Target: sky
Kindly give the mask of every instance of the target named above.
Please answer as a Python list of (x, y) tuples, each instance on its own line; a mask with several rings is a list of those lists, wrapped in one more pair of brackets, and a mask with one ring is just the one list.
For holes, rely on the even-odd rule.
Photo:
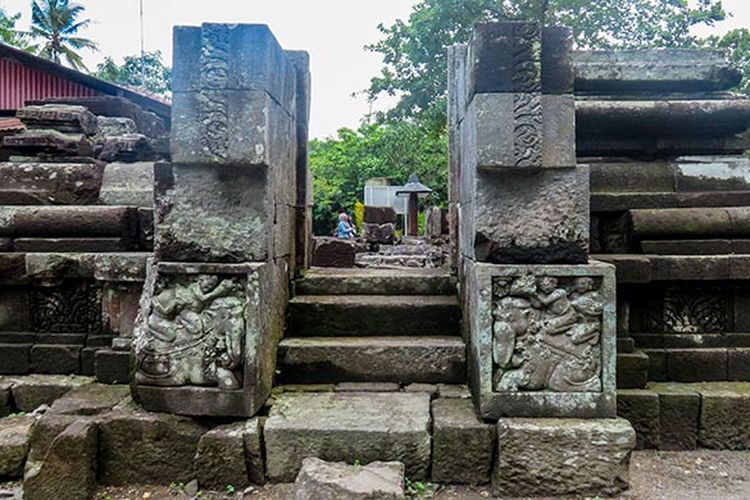
[[(378, 74), (382, 64), (380, 54), (364, 51), (364, 46), (381, 38), (376, 26), (381, 22), (388, 26), (397, 19), (407, 19), (416, 0), (143, 0), (145, 47), (147, 51), (161, 50), (166, 63), (171, 65), (172, 51), (171, 31), (174, 25), (198, 25), (203, 22), (254, 23), (268, 24), (284, 49), (303, 49), (310, 52), (312, 79), (311, 136), (321, 138), (335, 134), (340, 127), (356, 127), (363, 115), (370, 110), (366, 97), (351, 95), (368, 87), (370, 78)], [(124, 56), (140, 52), (139, 0), (75, 0), (86, 8), (85, 15), (96, 22), (84, 33), (99, 44), (99, 52), (84, 52), (84, 63), (92, 70), (108, 55), (120, 63)], [(697, 35), (720, 34), (737, 27), (750, 27), (750, 0), (723, 0), (724, 7), (733, 17), (713, 28), (696, 30)], [(0, 5), (10, 13), (21, 12), (20, 28), (28, 27), (31, 0), (0, 0)], [(380, 99), (373, 109), (384, 109), (393, 103), (390, 99)]]

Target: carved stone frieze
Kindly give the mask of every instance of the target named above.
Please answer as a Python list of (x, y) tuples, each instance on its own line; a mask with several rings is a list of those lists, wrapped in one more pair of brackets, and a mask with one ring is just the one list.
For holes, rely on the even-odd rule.
[(541, 94), (522, 93), (513, 95), (513, 137), (515, 167), (542, 167), (542, 111)]
[(245, 339), (245, 315), (246, 299), (244, 278), (228, 275), (205, 274), (159, 276), (155, 285), (155, 290), (149, 301), (147, 312), (141, 311), (145, 318), (141, 325), (145, 330), (136, 347), (137, 383), (145, 385), (168, 386), (215, 386), (221, 389), (232, 390), (242, 388), (243, 350)]
[(601, 287), (601, 277), (558, 277), (541, 274), (527, 274), (517, 277), (494, 277), (493, 282), (493, 340), (492, 345), (493, 369), (493, 387), (496, 392), (530, 391), (597, 392), (602, 391), (601, 372), (601, 355), (602, 315), (605, 301), (599, 291)]
[(644, 304), (647, 309), (647, 324), (645, 330), (649, 332), (688, 334), (706, 333), (708, 334), (723, 333), (731, 330), (731, 320), (729, 312), (731, 308), (730, 300), (726, 290), (707, 288), (691, 287), (693, 288), (670, 288), (658, 291), (656, 296), (650, 296), (648, 301)]
[(51, 287), (33, 287), (30, 291), (30, 305), (32, 326), (35, 332), (42, 333), (74, 333), (97, 334), (102, 331), (102, 298), (101, 289), (91, 283), (78, 281), (70, 281)]

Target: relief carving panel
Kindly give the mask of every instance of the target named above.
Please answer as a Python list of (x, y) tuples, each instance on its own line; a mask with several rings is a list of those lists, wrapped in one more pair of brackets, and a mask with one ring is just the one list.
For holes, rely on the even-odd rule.
[(493, 334), (492, 350), (493, 366), (493, 388), (495, 392), (551, 391), (558, 392), (602, 392), (602, 363), (601, 340), (603, 321), (604, 299), (600, 292), (602, 286), (601, 277), (560, 277), (526, 274), (518, 277), (494, 277), (492, 283), (492, 304)]
[(247, 303), (244, 278), (225, 275), (200, 274), (160, 276), (157, 280), (145, 321), (144, 334), (136, 345), (137, 384), (163, 386), (213, 386), (229, 391), (243, 387), (242, 374), (244, 359), (243, 347), (245, 340), (245, 310)]
[(40, 333), (76, 333), (97, 334), (102, 332), (102, 294), (100, 288), (90, 283), (75, 281), (65, 282), (58, 286), (50, 287), (35, 287), (30, 290), (31, 323), (34, 331)]

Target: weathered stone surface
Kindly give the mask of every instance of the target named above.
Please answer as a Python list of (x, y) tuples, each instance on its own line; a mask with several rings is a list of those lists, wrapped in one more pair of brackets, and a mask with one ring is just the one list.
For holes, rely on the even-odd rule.
[(615, 495), (629, 486), (629, 463), (631, 452), (635, 445), (635, 433), (629, 423), (622, 419), (577, 420), (573, 419), (500, 419), (497, 428), (498, 453), (492, 480), (494, 494), (500, 496), (556, 496), (560, 495), (603, 496)]
[(75, 157), (85, 157), (93, 155), (93, 148), (86, 136), (82, 134), (67, 134), (51, 129), (35, 129), (24, 131), (18, 134), (3, 137), (2, 143), (4, 147), (27, 154), (36, 154), (43, 157), (62, 157), (66, 156)]
[(739, 83), (742, 74), (727, 60), (724, 50), (718, 49), (648, 49), (649, 50), (605, 51), (578, 51), (573, 54), (576, 74), (575, 86), (577, 91), (603, 91), (616, 93), (638, 91), (697, 91), (730, 89)]
[(61, 132), (82, 133), (86, 135), (93, 135), (96, 131), (96, 117), (84, 106), (60, 104), (46, 104), (42, 105), (28, 105), (17, 110), (16, 115), (30, 129), (55, 129)]
[(129, 396), (129, 389), (127, 385), (107, 385), (93, 383), (74, 388), (58, 399), (53, 403), (48, 411), (51, 414), (82, 415), (97, 415), (109, 411)]
[(12, 382), (1, 377), (0, 378), (0, 418), (7, 416), (11, 413), (13, 403), (11, 390)]
[(12, 344), (0, 344), (0, 358), (3, 362), (0, 368), (0, 373), (6, 375), (22, 375), (31, 372), (31, 363), (30, 352), (33, 344), (27, 343), (14, 343)]
[(312, 262), (312, 266), (317, 267), (354, 267), (355, 261), (355, 255), (357, 251), (357, 243), (353, 240), (347, 240), (330, 237), (315, 237), (313, 245)]
[(36, 344), (31, 347), (31, 355), (32, 371), (36, 373), (45, 374), (75, 374), (80, 373), (81, 365), (80, 357), (82, 345)]
[(13, 241), (13, 250), (17, 252), (119, 252), (130, 250), (138, 250), (134, 242), (127, 239), (119, 238), (18, 238)]
[(243, 438), (244, 440), (244, 452), (247, 476), (250, 482), (254, 484), (260, 484), (264, 483), (266, 478), (265, 469), (263, 435), (263, 426), (265, 422), (265, 417), (257, 417), (247, 421), (244, 430)]
[(73, 500), (92, 497), (96, 488), (97, 434), (97, 426), (93, 421), (79, 420), (71, 423), (51, 442), (42, 460), (27, 462), (23, 485), (24, 498), (31, 500), (42, 500), (51, 498), (68, 499)]
[(729, 207), (725, 208), (684, 208), (647, 210), (643, 209), (629, 211), (629, 222), (633, 235), (639, 238), (647, 239), (652, 237), (656, 239), (681, 238), (695, 239), (700, 238), (742, 238), (750, 236), (750, 210), (746, 207)]
[(727, 379), (733, 381), (750, 381), (750, 349), (744, 348), (735, 348), (733, 349), (727, 349)]
[(476, 180), (467, 189), (475, 190), (476, 196), (462, 194), (462, 199), (471, 201), (461, 206), (461, 248), (464, 256), (482, 261), (498, 263), (583, 263), (587, 261), (589, 230), (588, 187), (588, 167), (581, 166), (571, 169), (546, 170), (534, 173), (505, 173), (501, 178), (492, 172), (480, 171)]
[(110, 163), (105, 167), (99, 199), (104, 205), (123, 205), (143, 207), (152, 207), (154, 199), (154, 162), (140, 162), (138, 163)]
[(636, 350), (635, 352), (629, 353), (621, 352), (617, 354), (617, 385), (618, 389), (635, 389), (644, 388), (648, 382), (649, 356), (642, 351)]
[(628, 420), (636, 431), (636, 449), (659, 449), (661, 442), (660, 411), (659, 394), (651, 390), (637, 389), (617, 389), (617, 413), (618, 417)]
[(698, 390), (701, 396), (701, 405), (698, 440), (700, 446), (711, 449), (746, 450), (750, 449), (750, 421), (748, 417), (750, 413), (750, 384), (738, 382), (723, 382), (725, 383), (699, 384)]
[(104, 167), (99, 164), (87, 163), (0, 163), (0, 176), (4, 180), (3, 185), (0, 189), (0, 202), (4, 205), (90, 204), (97, 201), (102, 180)]
[(249, 167), (241, 169), (159, 164), (156, 170), (155, 248), (157, 257), (162, 260), (197, 262), (230, 262), (263, 261), (270, 255), (272, 245), (270, 212), (267, 199), (267, 171), (259, 167)]
[(154, 146), (144, 134), (124, 134), (115, 136), (108, 136), (102, 139), (96, 144), (95, 151), (97, 159), (107, 162), (136, 162), (156, 159), (156, 155), (154, 151)]
[(285, 393), (276, 398), (264, 428), (267, 474), (271, 481), (292, 481), (299, 470), (305, 457), (316, 456), (324, 460), (367, 463), (378, 460), (402, 461), (405, 465), (406, 475), (414, 480), (424, 480), (427, 476), (430, 459), (430, 424), (429, 395), (422, 393)]
[(138, 131), (135, 121), (129, 118), (122, 117), (96, 116), (96, 135), (100, 137), (113, 136), (117, 136), (127, 134), (137, 133)]
[[(478, 264), (464, 261), (465, 294), (469, 297), (463, 315), (471, 340), (469, 355), (471, 383), (481, 416), (489, 420), (506, 416), (594, 418), (614, 416), (616, 411), (615, 394), (616, 333), (615, 328), (614, 269), (610, 266), (597, 263), (586, 265), (550, 265), (534, 266)], [(534, 304), (546, 301), (554, 296), (565, 312), (545, 315)], [(523, 349), (524, 357), (515, 355), (517, 349)]]
[(365, 223), (365, 240), (369, 243), (394, 244), (397, 238), (395, 225), (393, 223), (379, 224)]
[(661, 438), (660, 443), (660, 450), (686, 450), (695, 449), (697, 445), (701, 397), (695, 388), (682, 384), (666, 383), (651, 383), (648, 388), (659, 393)]
[(470, 399), (446, 398), (441, 397), (432, 402), (433, 433), (432, 480), (437, 483), (457, 483), (480, 484), (489, 482), (495, 441), (495, 427), (480, 420)]
[(287, 383), (361, 381), (408, 383), (416, 382), (431, 383), (443, 382), (458, 383), (465, 381), (465, 343), (458, 337), (425, 337), (388, 336), (384, 337), (342, 337), (286, 338), (279, 345), (279, 360), (282, 380)]
[(62, 396), (74, 388), (90, 383), (92, 379), (88, 377), (74, 376), (50, 375), (38, 375), (37, 374), (21, 377), (11, 377), (7, 378), (13, 383), (11, 390), (13, 395), (14, 404), (18, 411), (31, 412), (43, 404), (52, 405), (54, 401)]
[(217, 427), (203, 435), (199, 441), (195, 458), (195, 467), (199, 484), (203, 488), (208, 489), (219, 490), (231, 485), (239, 489), (245, 488), (249, 483), (245, 464), (244, 437), (246, 422), (238, 422)]
[(142, 484), (168, 484), (172, 482), (186, 482), (192, 479), (194, 474), (194, 459), (200, 438), (206, 432), (205, 428), (191, 419), (166, 414), (145, 412), (126, 407), (107, 415), (99, 425), (99, 441), (98, 478), (100, 483), (111, 485)]
[(94, 368), (95, 377), (98, 382), (104, 384), (124, 384), (129, 381), (130, 359), (130, 351), (124, 352), (106, 349), (102, 349), (97, 351), (95, 355)]
[(464, 384), (446, 384), (440, 383), (437, 384), (438, 396), (441, 398), (450, 398), (471, 399), (471, 394), (468, 386)]
[(404, 465), (399, 462), (373, 462), (363, 466), (359, 465), (350, 465), (342, 462), (332, 463), (315, 458), (305, 458), (295, 481), (295, 500), (388, 500), (405, 498), (404, 485)]
[(573, 62), (573, 37), (570, 29), (562, 26), (548, 26), (543, 28), (542, 33), (541, 66), (541, 82), (542, 92), (546, 94), (573, 94), (575, 75), (575, 68)]
[(137, 226), (136, 213), (134, 209), (123, 207), (79, 206), (7, 206), (0, 209), (0, 236), (85, 237), (89, 236), (96, 237), (116, 236), (135, 237)]
[[(400, 387), (398, 383), (386, 382), (343, 382), (335, 385), (334, 391), (339, 392), (396, 392), (400, 390)], [(410, 384), (413, 385), (420, 385), (418, 384)]]
[(29, 448), (29, 441), (31, 429), (34, 419), (30, 417), (13, 416), (0, 419), (0, 480), (15, 479), (22, 477), (25, 464)]
[(365, 206), (364, 220), (366, 223), (379, 224), (396, 223), (398, 218), (395, 210), (393, 207), (373, 206)]
[[(575, 104), (572, 96), (552, 96), (536, 94), (493, 94), (476, 94), (466, 112), (466, 116), (461, 125), (462, 170), (482, 168), (494, 169), (571, 167), (576, 165), (575, 142)], [(529, 115), (537, 117), (531, 121)]]
[(667, 374), (668, 380), (676, 382), (697, 382), (727, 380), (727, 350), (723, 348), (710, 349), (706, 348), (698, 348), (694, 349), (667, 349)]
[[(460, 309), (456, 297), (445, 295), (416, 295), (404, 296), (392, 295), (386, 296), (298, 295), (291, 300), (289, 306), (289, 331), (296, 336), (314, 337), (384, 335), (404, 335), (454, 336), (459, 332)], [(419, 322), (413, 321), (415, 317), (421, 318)]]

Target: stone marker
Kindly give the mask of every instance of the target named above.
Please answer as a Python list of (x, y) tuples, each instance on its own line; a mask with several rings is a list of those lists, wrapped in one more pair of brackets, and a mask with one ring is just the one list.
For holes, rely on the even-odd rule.
[(315, 237), (313, 245), (312, 262), (312, 266), (317, 267), (354, 267), (357, 250), (357, 243), (353, 240), (345, 240), (332, 237)]
[(342, 462), (332, 463), (315, 458), (304, 458), (300, 472), (295, 481), (295, 500), (389, 500), (405, 498), (404, 485), (404, 465), (399, 462), (373, 462), (366, 465), (350, 465)]
[(492, 480), (493, 494), (499, 496), (576, 496), (615, 495), (629, 486), (629, 458), (635, 443), (635, 433), (627, 421), (620, 419), (579, 420), (575, 419), (500, 419), (497, 428), (498, 453)]

